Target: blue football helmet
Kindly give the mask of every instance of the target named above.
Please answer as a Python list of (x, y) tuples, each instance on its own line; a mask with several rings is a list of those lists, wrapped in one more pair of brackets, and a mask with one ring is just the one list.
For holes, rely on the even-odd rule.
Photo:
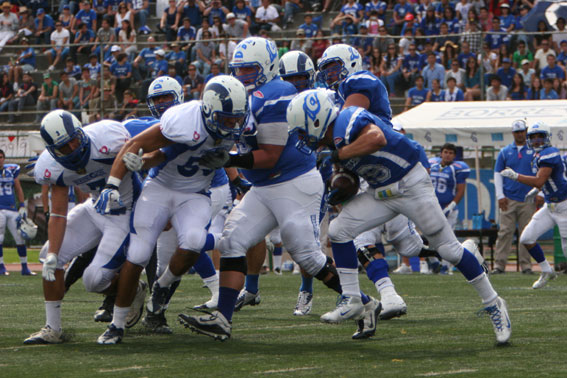
[(336, 90), (341, 82), (349, 75), (362, 70), (362, 59), (360, 53), (353, 47), (346, 44), (336, 44), (327, 48), (323, 54), (318, 64), (318, 68), (317, 81), (329, 88)]
[[(231, 74), (243, 83), (247, 91), (249, 92), (274, 79), (278, 75), (279, 65), (278, 51), (277, 47), (273, 41), (259, 37), (249, 37), (240, 42), (235, 48), (232, 59), (229, 64)], [(247, 68), (254, 68), (254, 72), (248, 73), (240, 71)]]
[(310, 57), (302, 51), (289, 51), (282, 56), (279, 63), (279, 70), (280, 76), (283, 80), (288, 81), (294, 85), (299, 93), (305, 90), (313, 88), (315, 71), (313, 63)]
[[(149, 109), (151, 113), (155, 118), (159, 119), (167, 109), (173, 106), (184, 102), (184, 94), (182, 86), (175, 79), (168, 76), (161, 76), (152, 81), (148, 90), (148, 94), (146, 100)], [(158, 97), (169, 94), (173, 95), (173, 100), (156, 104), (154, 100)]]
[[(91, 145), (90, 140), (83, 130), (81, 122), (70, 112), (63, 110), (54, 110), (49, 113), (42, 119), (40, 129), (40, 135), (46, 144), (46, 148), (54, 159), (65, 168), (75, 171), (85, 168), (89, 160), (90, 156)], [(77, 139), (77, 146), (73, 149), (66, 144)]]

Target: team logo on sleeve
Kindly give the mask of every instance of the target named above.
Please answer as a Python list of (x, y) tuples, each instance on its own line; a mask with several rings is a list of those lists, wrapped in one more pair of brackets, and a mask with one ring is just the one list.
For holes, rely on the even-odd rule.
[(100, 153), (104, 154), (108, 154), (109, 152), (108, 147), (106, 146), (102, 146), (99, 150)]
[(47, 168), (44, 173), (44, 178), (49, 178), (51, 177), (51, 173)]
[(258, 91), (253, 92), (253, 94), (255, 97), (262, 98), (263, 100), (264, 96), (262, 92), (258, 90)]
[(196, 130), (193, 135), (193, 139), (194, 141), (198, 141), (200, 139), (200, 135)]
[(343, 142), (343, 138), (341, 137), (335, 137), (334, 140), (334, 144), (337, 145), (338, 145)]

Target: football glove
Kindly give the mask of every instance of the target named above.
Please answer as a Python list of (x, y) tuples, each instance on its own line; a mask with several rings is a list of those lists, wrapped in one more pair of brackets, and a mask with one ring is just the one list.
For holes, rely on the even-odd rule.
[(107, 184), (105, 188), (101, 192), (97, 200), (94, 205), (97, 212), (101, 214), (119, 214), (124, 213), (126, 209), (123, 203), (120, 198), (120, 194), (116, 185)]
[(22, 221), (23, 220), (27, 218), (27, 211), (24, 204), (21, 204), (18, 211), (19, 217)]
[(501, 176), (507, 178), (517, 181), (518, 179), (519, 174), (512, 169), (510, 168), (506, 168), (500, 172)]
[(213, 150), (206, 151), (203, 155), (199, 160), (199, 164), (207, 168), (215, 170), (223, 167), (229, 162), (230, 158), (228, 151), (221, 149), (217, 149)]
[(43, 265), (42, 274), (43, 278), (47, 281), (55, 281), (55, 272), (57, 264), (58, 257), (57, 254), (53, 253), (48, 253), (44, 261)]
[(539, 193), (539, 189), (537, 188), (533, 188), (526, 194), (525, 198), (525, 202), (533, 202), (535, 198)]
[(122, 160), (128, 170), (132, 172), (136, 172), (141, 170), (144, 164), (144, 162), (142, 158), (143, 153), (143, 149), (141, 148), (140, 148), (137, 154), (131, 152), (127, 152), (123, 157)]
[(231, 180), (231, 185), (234, 186), (234, 187), (239, 195), (243, 195), (247, 193), (250, 189), (252, 185), (248, 180), (244, 179), (239, 176), (237, 176), (232, 182)]
[(445, 215), (446, 216), (449, 214), (456, 208), (457, 204), (453, 201), (451, 201), (451, 203), (444, 208), (443, 212)]

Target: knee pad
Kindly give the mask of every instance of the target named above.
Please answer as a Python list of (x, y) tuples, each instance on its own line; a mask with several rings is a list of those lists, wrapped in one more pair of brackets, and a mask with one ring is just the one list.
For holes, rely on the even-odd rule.
[(144, 239), (135, 234), (130, 234), (130, 244), (127, 250), (126, 254), (127, 260), (133, 264), (145, 267), (150, 260), (154, 250), (154, 246)]
[(337, 221), (340, 218), (337, 218), (330, 223), (328, 230), (328, 236), (331, 242), (338, 243), (346, 243), (350, 241), (354, 240), (355, 236), (351, 235), (346, 228)]
[(381, 248), (381, 249), (376, 246), (372, 247), (361, 247), (357, 252), (358, 259), (360, 263), (361, 263), (363, 267), (365, 264), (375, 260), (374, 256), (377, 254), (381, 254), (384, 255), (384, 248), (382, 244), (378, 244)]
[(91, 265), (83, 272), (83, 282), (85, 289), (89, 292), (93, 292), (100, 293), (107, 289), (110, 285), (112, 280), (116, 273), (114, 270), (110, 270), (103, 268), (100, 266), (95, 267)]
[(397, 253), (403, 256), (407, 257), (411, 257), (418, 256), (421, 251), (423, 244), (421, 237), (417, 234), (406, 237), (400, 238), (392, 242), (393, 246)]
[(205, 244), (206, 240), (207, 231), (204, 229), (192, 228), (194, 229), (186, 230), (181, 234), (179, 236), (180, 245), (179, 246), (180, 248), (199, 253)]
[(439, 246), (437, 250), (441, 258), (449, 262), (454, 265), (457, 265), (461, 261), (463, 254), (464, 249), (461, 244), (457, 241), (453, 242), (448, 242)]
[[(326, 286), (340, 294), (342, 293), (342, 289), (340, 284), (340, 280), (336, 268), (333, 264), (333, 260), (329, 257), (327, 257), (327, 262), (315, 277), (326, 285)], [(327, 277), (330, 272), (333, 276), (327, 281), (322, 281)]]
[(235, 271), (243, 273), (245, 276), (247, 273), (247, 266), (246, 257), (245, 256), (241, 257), (236, 257), (232, 258), (222, 257), (220, 260), (220, 272), (227, 271)]

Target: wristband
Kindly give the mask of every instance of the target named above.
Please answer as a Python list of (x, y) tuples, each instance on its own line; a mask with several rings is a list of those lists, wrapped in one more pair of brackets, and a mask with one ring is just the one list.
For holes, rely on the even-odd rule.
[(113, 187), (117, 188), (119, 187), (121, 183), (121, 179), (111, 176), (109, 176), (106, 187)]
[(246, 169), (252, 169), (254, 164), (254, 157), (252, 152), (243, 155), (229, 154), (229, 158), (228, 162), (223, 166), (227, 167), (238, 167)]
[(20, 203), (19, 204), (20, 209), (21, 208), (25, 206), (25, 204), (26, 203), (22, 202)]
[(242, 181), (240, 176), (236, 176), (236, 178), (230, 182), (234, 186), (238, 186), (240, 183)]

